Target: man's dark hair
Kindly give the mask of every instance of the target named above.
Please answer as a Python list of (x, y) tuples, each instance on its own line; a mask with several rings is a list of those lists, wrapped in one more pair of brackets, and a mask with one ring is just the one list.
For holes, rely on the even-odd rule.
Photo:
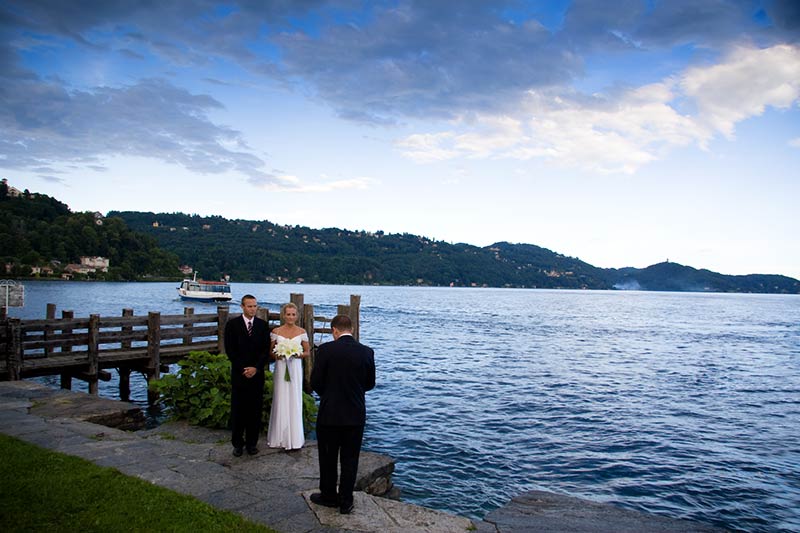
[(344, 332), (351, 332), (353, 328), (352, 322), (349, 316), (345, 315), (336, 315), (331, 322), (331, 327)]
[(241, 304), (244, 305), (245, 300), (250, 299), (258, 300), (255, 297), (255, 296), (249, 294), (245, 294), (241, 299)]

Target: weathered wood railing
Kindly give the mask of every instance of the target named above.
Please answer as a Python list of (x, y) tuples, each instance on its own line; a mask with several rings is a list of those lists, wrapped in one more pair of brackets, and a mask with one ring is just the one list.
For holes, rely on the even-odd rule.
[[(229, 306), (219, 306), (214, 314), (194, 314), (193, 308), (184, 308), (184, 315), (162, 315), (157, 312), (150, 312), (145, 316), (134, 316), (132, 309), (124, 309), (120, 317), (103, 317), (93, 314), (86, 318), (74, 318), (72, 311), (63, 311), (61, 318), (55, 318), (55, 305), (48, 303), (46, 319), (25, 320), (5, 317), (0, 320), (0, 380), (18, 380), (29, 377), (48, 375), (60, 375), (62, 388), (71, 389), (72, 378), (87, 381), (90, 394), (98, 394), (98, 380), (109, 381), (111, 376), (107, 369), (117, 369), (121, 399), (128, 400), (130, 395), (130, 375), (132, 371), (142, 372), (148, 381), (159, 378), (161, 372), (169, 372), (168, 367), (192, 351), (224, 352), (224, 327), (228, 320), (241, 314), (230, 312)], [(316, 334), (330, 334), (329, 317), (315, 316), (313, 305), (305, 304), (303, 294), (292, 294), (290, 299), (301, 311), (298, 324), (306, 330), (313, 348)], [(360, 295), (351, 295), (349, 305), (339, 305), (336, 313), (350, 315), (354, 325), (354, 336), (359, 336)], [(280, 315), (261, 306), (257, 315), (268, 321), (271, 327), (279, 324)], [(313, 358), (306, 361), (304, 371), (307, 382), (313, 363)]]

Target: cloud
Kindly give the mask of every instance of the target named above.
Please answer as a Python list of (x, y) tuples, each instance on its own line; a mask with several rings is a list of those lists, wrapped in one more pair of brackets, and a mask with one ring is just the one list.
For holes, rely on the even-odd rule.
[[(572, 91), (530, 91), (513, 115), (481, 115), (476, 120), (455, 122), (453, 130), (411, 135), (399, 140), (395, 146), (406, 157), (421, 163), (460, 158), (480, 157), (529, 159), (540, 158), (562, 165), (604, 173), (634, 173), (645, 164), (658, 159), (674, 147), (693, 145), (704, 147), (717, 131), (731, 137), (737, 122), (762, 113), (766, 107), (786, 108), (800, 99), (800, 47), (779, 45), (767, 49), (737, 48), (722, 62), (716, 65), (688, 69), (683, 75), (636, 88), (616, 91), (606, 95), (585, 95)], [(694, 115), (679, 112), (678, 108), (686, 106), (697, 109)]]
[(71, 91), (57, 82), (44, 81), (34, 78), (0, 78), (0, 98), (5, 104), (0, 110), (0, 167), (30, 169), (42, 166), (53, 166), (57, 163), (73, 163), (96, 169), (106, 157), (128, 155), (160, 159), (200, 173), (221, 173), (233, 170), (248, 176), (261, 176), (264, 162), (252, 154), (238, 131), (215, 124), (207, 118), (209, 111), (223, 108), (221, 104), (209, 96), (194, 94), (158, 79), (142, 80), (133, 85), (115, 88), (98, 86), (90, 91)]
[(788, 142), (789, 146), (795, 147), (796, 148), (800, 148), (800, 137), (799, 137), (789, 140)]
[[(800, 32), (800, 14), (793, 0), (754, 2), (742, 0), (672, 0), (668, 2), (576, 0), (561, 8), (509, 1), (452, 3), (403, 1), (352, 2), (346, 1), (258, 2), (246, 0), (221, 4), (212, 1), (140, 3), (117, 0), (88, 0), (79, 4), (54, 0), (9, 0), (0, 7), (0, 92), (0, 164), (21, 169), (60, 161), (97, 165), (107, 156), (121, 154), (158, 158), (202, 173), (240, 172), (258, 186), (292, 188), (287, 175), (264, 171), (264, 162), (251, 151), (240, 132), (211, 122), (209, 114), (223, 107), (216, 99), (182, 89), (156, 77), (114, 86), (72, 88), (66, 81), (41, 78), (21, 66), (20, 54), (45, 46), (81, 47), (99, 54), (113, 54), (144, 69), (151, 61), (164, 70), (202, 68), (197, 78), (216, 85), (230, 83), (208, 66), (226, 62), (226, 73), (237, 67), (329, 104), (342, 119), (390, 128), (411, 119), (451, 120), (452, 130), (421, 132), (397, 141), (397, 149), (414, 161), (429, 162), (460, 158), (545, 158), (556, 163), (607, 172), (633, 172), (675, 146), (704, 145), (716, 131), (731, 136), (737, 123), (770, 107), (785, 108), (797, 100), (797, 47), (788, 43)], [(582, 94), (571, 88), (598, 55), (615, 54), (640, 63), (677, 45), (683, 46), (712, 65), (695, 67), (678, 76), (640, 87), (620, 87), (602, 94)], [(732, 55), (718, 58), (734, 42), (741, 43)], [(550, 19), (539, 12), (558, 11)]]
[(321, 181), (313, 183), (305, 183), (297, 176), (285, 174), (268, 175), (268, 178), (250, 178), (248, 181), (252, 184), (267, 191), (278, 192), (287, 192), (306, 193), (310, 192), (319, 193), (324, 193), (339, 190), (366, 189), (373, 184), (375, 180), (366, 177), (337, 180), (330, 180), (324, 179)]
[(575, 93), (571, 95), (531, 91), (514, 117), (481, 116), (468, 124), (469, 131), (452, 131), (410, 136), (398, 142), (398, 147), (403, 154), (418, 162), (426, 162), (463, 157), (531, 159), (541, 158), (560, 165), (581, 168), (602, 173), (620, 172), (632, 173), (645, 164), (656, 159), (659, 153), (671, 146), (684, 145), (700, 141), (709, 135), (689, 118), (680, 114), (668, 104), (675, 96), (670, 83), (661, 83), (627, 91), (613, 98), (588, 97)]
[(682, 77), (681, 84), (684, 93), (694, 101), (698, 110), (698, 119), (728, 137), (733, 136), (736, 123), (747, 118), (760, 115), (769, 106), (786, 109), (800, 98), (800, 46), (780, 45), (765, 49), (738, 47), (720, 64), (709, 67), (690, 68)]

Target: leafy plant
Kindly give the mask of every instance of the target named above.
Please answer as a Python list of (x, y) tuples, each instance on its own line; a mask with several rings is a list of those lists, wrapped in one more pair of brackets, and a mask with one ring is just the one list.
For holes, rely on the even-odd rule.
[[(230, 362), (225, 354), (212, 354), (208, 352), (192, 351), (188, 356), (177, 363), (180, 368), (176, 374), (167, 374), (152, 383), (150, 388), (160, 393), (162, 403), (170, 410), (170, 414), (173, 418), (186, 420), (195, 425), (214, 428), (228, 428), (230, 413), (231, 382), (230, 377)], [(305, 433), (310, 432), (315, 426), (317, 411), (316, 402), (311, 395), (303, 393), (303, 420)], [(264, 428), (268, 427), (273, 395), (273, 385), (272, 372), (265, 370), (265, 379), (264, 402), (262, 412)]]

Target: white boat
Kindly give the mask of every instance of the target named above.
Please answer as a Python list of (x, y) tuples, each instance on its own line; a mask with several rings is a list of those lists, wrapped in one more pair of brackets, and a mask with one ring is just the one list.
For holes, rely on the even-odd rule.
[(228, 283), (221, 281), (217, 282), (201, 280), (197, 280), (197, 273), (195, 273), (193, 279), (184, 279), (177, 290), (181, 298), (185, 300), (207, 301), (211, 302), (216, 301), (230, 301), (232, 297), (231, 289)]

